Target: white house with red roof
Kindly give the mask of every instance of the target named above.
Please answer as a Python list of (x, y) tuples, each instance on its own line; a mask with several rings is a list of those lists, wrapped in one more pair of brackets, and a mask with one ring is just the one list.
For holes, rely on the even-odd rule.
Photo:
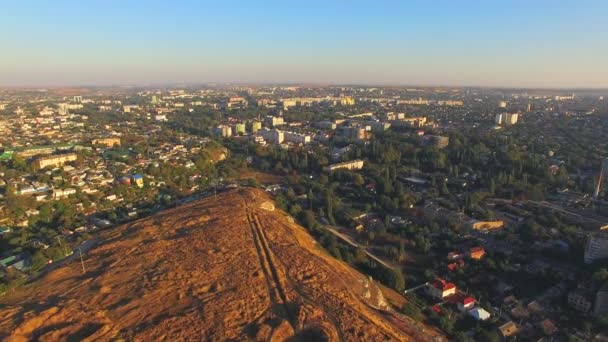
[(436, 298), (441, 299), (448, 297), (455, 294), (457, 289), (454, 283), (448, 282), (441, 278), (437, 278), (436, 280), (431, 283), (428, 288), (428, 294)]
[(473, 297), (467, 296), (465, 297), (460, 299), (457, 304), (457, 307), (459, 311), (464, 312), (468, 311), (468, 310), (473, 308), (476, 302), (476, 301)]

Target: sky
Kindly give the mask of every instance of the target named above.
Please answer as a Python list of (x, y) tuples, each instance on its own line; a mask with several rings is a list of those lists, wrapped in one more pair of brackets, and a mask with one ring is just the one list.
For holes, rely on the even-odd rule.
[(421, 0), (417, 1), (301, 0), (264, 1), (205, 0), (143, 1), (121, 0), (53, 0), (7, 1), (0, 5), (0, 86), (65, 86), (228, 82), (245, 83), (286, 83), (467, 86), (608, 88), (608, 0)]

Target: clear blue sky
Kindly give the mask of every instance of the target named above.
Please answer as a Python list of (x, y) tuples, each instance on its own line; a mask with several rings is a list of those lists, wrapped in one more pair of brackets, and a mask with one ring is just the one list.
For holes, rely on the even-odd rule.
[(95, 0), (81, 1), (4, 1), (0, 8), (0, 86), (93, 85), (180, 82), (290, 82), (554, 87), (608, 87), (608, 0), (462, 0), (376, 1), (338, 0), (314, 1), (255, 1), (168, 1)]

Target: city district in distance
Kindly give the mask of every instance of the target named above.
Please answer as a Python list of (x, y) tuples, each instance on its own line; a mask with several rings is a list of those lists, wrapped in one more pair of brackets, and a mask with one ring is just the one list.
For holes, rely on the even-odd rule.
[(588, 341), (608, 336), (608, 175), (608, 90), (566, 90), (421, 87), (266, 85), (202, 85), (178, 87), (109, 87), (0, 90), (0, 297), (69, 260), (78, 260), (99, 242), (98, 234), (122, 224), (235, 188), (250, 187), (263, 189), (331, 254), (405, 297), (398, 312), (437, 328), (452, 340), (549, 339)]

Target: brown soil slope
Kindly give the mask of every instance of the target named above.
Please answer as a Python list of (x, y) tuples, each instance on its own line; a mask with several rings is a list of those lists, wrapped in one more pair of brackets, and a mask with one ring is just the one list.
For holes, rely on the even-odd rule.
[(83, 274), (79, 262), (72, 262), (52, 271), (23, 289), (0, 298), (0, 340), (34, 340), (47, 341), (70, 340), (130, 340), (145, 341), (168, 340), (223, 340), (296, 341), (325, 340), (338, 341), (427, 340), (436, 334), (386, 308), (381, 292), (364, 276), (321, 251), (307, 232), (279, 210), (275, 210), (264, 191), (250, 189), (236, 189), (230, 192), (179, 207), (101, 234), (104, 243), (86, 253), (84, 260), (87, 272)]

